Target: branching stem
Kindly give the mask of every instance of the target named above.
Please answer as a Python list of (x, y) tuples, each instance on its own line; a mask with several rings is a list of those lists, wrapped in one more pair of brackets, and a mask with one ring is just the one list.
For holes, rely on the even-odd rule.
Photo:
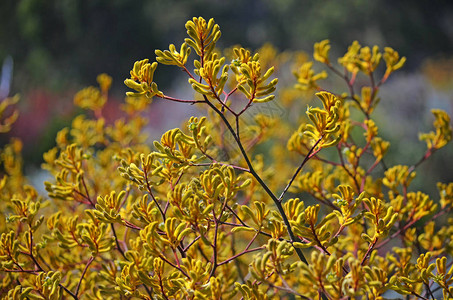
[(92, 256), (88, 261), (82, 273), (79, 281), (76, 288), (75, 295), (77, 298), (80, 288), (83, 278), (87, 271), (91, 263), (94, 261), (95, 257)]
[[(241, 153), (244, 158), (252, 176), (255, 178), (265, 191), (271, 198), (276, 206), (284, 222), (291, 240), (291, 242), (298, 242), (299, 240), (294, 234), (292, 230), (291, 226), (282, 205), (276, 196), (272, 192), (269, 188), (261, 178), (255, 171), (251, 162), (238, 136), (235, 132), (231, 125), (224, 115), (219, 111), (215, 105), (213, 105), (205, 96), (206, 103), (220, 116), (230, 132), (233, 136), (239, 148)], [(302, 252), (299, 248), (294, 248), (300, 260), (307, 264), (309, 264)]]
[(309, 151), (305, 157), (303, 161), (295, 172), (290, 181), (285, 188), (278, 199), (278, 202), (282, 202), (283, 198), (283, 197), (294, 181), (299, 173), (302, 169), (309, 159), (318, 153), (320, 149), (319, 149), (315, 151), (315, 149), (317, 146), (321, 141), (323, 137), (320, 137), (315, 143)]

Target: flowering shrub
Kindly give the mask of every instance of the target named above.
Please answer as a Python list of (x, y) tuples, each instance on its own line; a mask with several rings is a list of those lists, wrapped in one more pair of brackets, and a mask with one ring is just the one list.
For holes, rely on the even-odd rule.
[[(327, 39), (315, 44), (313, 58), (326, 69), (318, 73), (303, 54), (294, 54), (296, 85), (277, 88), (278, 79), (272, 76), (291, 63), (287, 54), (279, 54), (268, 44), (255, 54), (239, 46), (225, 50), (225, 57), (216, 46), (221, 34), (218, 24), (200, 17), (186, 22), (187, 36), (179, 51), (173, 44), (166, 51), (156, 50), (156, 63), (145, 59), (135, 63), (125, 84), (131, 89), (122, 107), (126, 116), (109, 125), (102, 117), (102, 110), (107, 100), (112, 78), (104, 74), (97, 78), (100, 87), (88, 87), (75, 96), (75, 104), (88, 111), (73, 120), (71, 127), (62, 129), (56, 137), (56, 147), (45, 153), (42, 168), (49, 171), (55, 179), (45, 183), (47, 196), (39, 195), (22, 174), (21, 142), (13, 139), (1, 152), (3, 175), (0, 183), (1, 209), (0, 272), (2, 299), (267, 299), (271, 298), (336, 299), (358, 298), (377, 299), (396, 293), (415, 299), (453, 298), (452, 235), (453, 183), (438, 183), (439, 197), (433, 197), (410, 188), (418, 167), (452, 139), (450, 117), (443, 110), (434, 110), (434, 130), (419, 136), (426, 144), (426, 153), (411, 166), (401, 165), (388, 166), (384, 161), (390, 145), (380, 137), (372, 114), (379, 102), (379, 90), (392, 73), (404, 65), (405, 59), (391, 48), (365, 47), (354, 41), (337, 63), (329, 55), (330, 45)], [(182, 105), (196, 105), (206, 112), (204, 116), (192, 117), (182, 127), (167, 131), (150, 147), (143, 132), (147, 121), (144, 113), (153, 99), (178, 102)], [(172, 65), (184, 71), (194, 92), (185, 99), (175, 98), (160, 90), (153, 78), (157, 65)], [(330, 74), (343, 79), (345, 91), (326, 91), (320, 83)], [(290, 111), (297, 114), (297, 121), (287, 115), (279, 118), (263, 112), (259, 107), (278, 101), (281, 114)], [(315, 106), (309, 105), (303, 115), (296, 109), (303, 96), (315, 93), (318, 100)], [(1, 128), (8, 128), (14, 119), (8, 119)], [(189, 60), (192, 51), (196, 59)]]

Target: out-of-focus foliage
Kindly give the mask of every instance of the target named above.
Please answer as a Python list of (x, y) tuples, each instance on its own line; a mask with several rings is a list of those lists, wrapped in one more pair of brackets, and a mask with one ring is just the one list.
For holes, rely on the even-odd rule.
[[(449, 1), (400, 1), (396, 3), (383, 0), (369, 1), (346, 0), (341, 2), (333, 1), (324, 2), (296, 0), (213, 1), (207, 0), (196, 1), (184, 0), (153, 1), (137, 0), (133, 2), (126, 0), (109, 1), (105, 0), (25, 0), (19, 1), (7, 0), (0, 3), (0, 40), (4, 41), (0, 46), (0, 62), (8, 55), (12, 55), (16, 64), (17, 80), (14, 85), (19, 92), (24, 88), (17, 81), (26, 81), (31, 84), (46, 85), (52, 88), (75, 82), (88, 84), (99, 72), (107, 72), (116, 79), (124, 77), (124, 72), (136, 57), (145, 57), (157, 47), (161, 47), (173, 41), (172, 36), (182, 37), (179, 30), (186, 20), (195, 14), (212, 16), (224, 25), (224, 45), (243, 44), (256, 48), (268, 41), (281, 49), (306, 49), (319, 40), (329, 38), (339, 49), (343, 49), (353, 39), (375, 43), (390, 44), (409, 56), (410, 63), (418, 63), (419, 58), (431, 54), (452, 53), (453, 43), (450, 31), (453, 6)], [(134, 43), (129, 39), (134, 35)]]
[(15, 96), (13, 97), (8, 98), (4, 99), (1, 99), (0, 106), (0, 133), (5, 133), (11, 130), (11, 127), (13, 123), (17, 120), (19, 114), (16, 108), (13, 112), (8, 115), (8, 109), (9, 109), (19, 101), (19, 96)]
[[(414, 299), (453, 298), (452, 279), (453, 183), (438, 183), (439, 195), (433, 196), (412, 188), (418, 167), (451, 141), (452, 129), (448, 113), (434, 109), (433, 131), (419, 135), (427, 144), (424, 155), (411, 165), (389, 164), (384, 160), (391, 147), (379, 134), (379, 124), (373, 117), (381, 87), (406, 60), (393, 49), (363, 46), (355, 40), (340, 58), (332, 56), (329, 39), (315, 44), (314, 58), (324, 70), (319, 73), (313, 71), (314, 64), (302, 53), (279, 53), (271, 45), (265, 45), (255, 53), (239, 46), (223, 50), (219, 48), (220, 28), (213, 19), (198, 17), (186, 22), (187, 37), (178, 52), (172, 43), (167, 50), (155, 50), (157, 63), (146, 58), (135, 62), (125, 83), (130, 88), (122, 108), (125, 116), (108, 125), (103, 116), (112, 80), (106, 73), (98, 76), (99, 87), (86, 88), (75, 95), (74, 104), (87, 111), (57, 134), (55, 147), (45, 153), (42, 167), (54, 177), (45, 183), (46, 195), (39, 195), (22, 174), (21, 143), (16, 138), (1, 150), (0, 210), (0, 264), (1, 294), (4, 299), (291, 299), (334, 299), (357, 298), (383, 299), (391, 291)], [(151, 101), (175, 102), (185, 105), (196, 105), (206, 111), (205, 116), (189, 118), (181, 127), (166, 131), (150, 146), (143, 132), (147, 122), (145, 114)], [(156, 84), (157, 71), (164, 64), (185, 72), (191, 92), (181, 99), (171, 96)], [(308, 108), (298, 116), (297, 125), (289, 118), (270, 115), (276, 105), (283, 112), (299, 107), (301, 102)], [(334, 75), (345, 81), (345, 89), (332, 92), (323, 89), (323, 78)], [(276, 76), (283, 76), (287, 65), (294, 69), (294, 86), (278, 86)], [(317, 96), (316, 103), (307, 103), (303, 96), (311, 93)], [(366, 84), (356, 82), (360, 76), (367, 78)], [(254, 108), (261, 112), (250, 118)]]
[[(452, 36), (449, 32), (453, 7), (450, 1), (399, 1), (395, 3), (383, 0), (369, 1), (345, 0), (340, 3), (333, 1), (284, 0), (220, 1), (201, 0), (197, 1), (181, 0), (158, 1), (100, 0), (27, 0), (19, 1), (8, 0), (0, 2), (0, 46), (0, 62), (10, 55), (14, 62), (13, 92), (22, 94), (21, 115), (13, 132), (8, 136), (20, 136), (24, 143), (24, 159), (38, 169), (42, 152), (54, 145), (53, 136), (61, 128), (69, 125), (76, 112), (65, 104), (79, 88), (91, 85), (93, 80), (101, 71), (110, 74), (114, 80), (110, 100), (103, 114), (107, 122), (118, 116), (112, 102), (122, 99), (123, 89), (121, 83), (132, 63), (139, 57), (149, 57), (155, 48), (164, 49), (177, 38), (182, 43), (184, 31), (179, 30), (192, 15), (212, 16), (223, 25), (221, 47), (229, 47), (237, 43), (255, 49), (268, 42), (280, 49), (310, 49), (315, 42), (328, 38), (336, 45), (331, 51), (335, 56), (339, 56), (352, 40), (356, 39), (366, 44), (391, 45), (408, 58), (406, 71), (415, 71), (426, 57), (451, 54), (453, 50)], [(433, 97), (419, 96), (427, 101), (424, 107), (414, 106), (411, 95), (393, 93), (387, 104), (395, 99), (408, 115), (419, 121), (419, 114), (430, 110)], [(180, 85), (169, 68), (159, 68), (157, 84), (164, 89), (179, 89)], [(414, 128), (409, 120), (406, 131), (411, 135), (416, 134), (422, 128)], [(159, 125), (167, 122), (154, 117), (150, 124)], [(389, 128), (381, 127), (381, 135), (388, 139)], [(393, 147), (400, 147), (397, 143), (399, 137), (394, 136)], [(451, 179), (440, 175), (432, 181)], [(31, 117), (33, 121), (33, 130), (27, 130)], [(440, 161), (432, 167), (438, 170), (443, 165)], [(4, 137), (0, 142), (3, 146), (7, 143), (8, 137)], [(181, 44), (175, 44), (175, 48), (179, 53)], [(415, 158), (418, 153), (410, 153), (408, 157)], [(429, 123), (423, 114), (424, 126)], [(379, 112), (374, 116), (380, 121)], [(397, 81), (404, 81), (403, 75)], [(450, 112), (446, 107), (441, 108)]]

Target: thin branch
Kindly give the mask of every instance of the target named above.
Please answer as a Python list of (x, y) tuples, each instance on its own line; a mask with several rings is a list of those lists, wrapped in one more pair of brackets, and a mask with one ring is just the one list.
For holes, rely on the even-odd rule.
[[(31, 229), (30, 231), (30, 253), (29, 255), (32, 259), (38, 269), (39, 270), (37, 270), (30, 272), (28, 270), (24, 270), (21, 266), (16, 263), (15, 264), (19, 266), (19, 269), (23, 272), (29, 273), (31, 274), (38, 275), (40, 272), (44, 272), (44, 270), (39, 263), (35, 258), (32, 251), (33, 247), (33, 237)], [(76, 300), (78, 300), (78, 299), (77, 295), (73, 294), (69, 289), (60, 283), (58, 285), (62, 288), (71, 296)]]
[[(81, 192), (80, 194), (87, 197), (84, 197), (87, 199), (92, 207), (95, 207), (95, 203), (92, 200), (89, 193), (85, 179), (83, 173), (81, 177), (82, 184), (85, 190), (86, 194), (87, 195), (83, 195)], [(76, 172), (79, 173), (80, 173), (81, 170), (78, 168), (77, 163), (73, 160), (75, 159), (71, 159), (71, 161)]]
[(186, 67), (187, 66), (183, 65), (183, 71), (185, 71), (188, 75), (190, 77), (194, 80), (196, 80), (194, 76), (192, 74)]
[(304, 296), (291, 288), (289, 285), (279, 273), (278, 275), (284, 286), (285, 287), (278, 286), (273, 284), (269, 282), (268, 283), (270, 287), (286, 292), (297, 296), (303, 299), (311, 299), (305, 296)]
[(142, 230), (142, 228), (124, 219), (121, 220), (123, 221), (125, 226), (132, 229), (138, 230)]
[(198, 240), (202, 237), (201, 236), (197, 236), (194, 240), (187, 245), (183, 250), (185, 252)]
[(281, 202), (283, 198), (283, 197), (294, 181), (301, 170), (308, 160), (316, 154), (319, 150), (316, 151), (314, 150), (321, 141), (323, 137), (320, 137), (312, 147), (309, 151), (305, 157), (303, 161), (295, 172), (290, 181), (285, 188), (278, 199), (278, 202)]
[(211, 83), (209, 83), (210, 89), (211, 87), (211, 91), (214, 95), (214, 98), (221, 104), (222, 108), (222, 113), (227, 109), (230, 113), (237, 117), (238, 115), (235, 111), (226, 104), (226, 100), (224, 101), (222, 101), (214, 89)]
[(165, 95), (160, 96), (156, 95), (157, 96), (163, 99), (175, 102), (190, 104), (200, 103), (204, 103), (206, 101), (202, 100), (188, 100), (180, 99), (172, 97)]
[(157, 275), (159, 279), (159, 284), (163, 298), (168, 300), (169, 299), (165, 293), (162, 282), (162, 280), (160, 272), (157, 272)]
[(378, 238), (375, 238), (371, 244), (370, 244), (368, 249), (363, 258), (361, 262), (361, 266), (363, 266), (365, 263), (367, 258), (370, 254), (373, 249), (374, 249), (376, 244), (378, 240)]
[(44, 271), (36, 270), (37, 269), (33, 270), (19, 269), (14, 269), (12, 270), (8, 269), (3, 269), (2, 271), (9, 273), (26, 273), (36, 275)]
[[(251, 162), (241, 142), (239, 136), (235, 132), (231, 125), (224, 115), (219, 111), (215, 105), (213, 105), (205, 96), (206, 103), (220, 116), (235, 140), (243, 157), (244, 158), (252, 176), (255, 178), (265, 191), (271, 198), (276, 206), (284, 222), (291, 240), (291, 242), (296, 242), (300, 240), (295, 236), (293, 232), (290, 224), (282, 205), (277, 198), (261, 178), (255, 171)], [(308, 262), (302, 252), (299, 248), (294, 248), (300, 260), (308, 265)]]
[(78, 296), (73, 293), (66, 287), (60, 283), (59, 282), (59, 286), (65, 290), (68, 294), (76, 300), (80, 299), (78, 297)]
[(145, 167), (143, 168), (144, 174), (144, 179), (146, 183), (146, 187), (148, 192), (152, 199), (155, 204), (160, 212), (164, 222), (166, 221), (166, 217), (164, 212), (154, 196), (153, 191), (152, 193), (151, 187), (148, 181), (148, 172), (146, 168)]
[(360, 186), (355, 177), (347, 168), (342, 155), (341, 151), (339, 147), (337, 147), (337, 149), (341, 163), (342, 168), (346, 171), (346, 172), (353, 180), (356, 186), (358, 192), (360, 190)]
[(345, 81), (348, 87), (350, 94), (350, 99), (354, 101), (365, 116), (367, 120), (368, 118), (369, 120), (369, 113), (364, 110), (360, 104), (360, 102), (355, 98), (354, 97), (355, 94), (353, 85), (355, 80), (355, 77), (350, 78), (348, 77), (346, 67), (343, 74), (329, 63), (327, 63), (326, 66)]
[(223, 163), (216, 160), (210, 158), (212, 161), (212, 163), (192, 163), (189, 165), (194, 166), (209, 166), (213, 164), (213, 163), (227, 166), (231, 167), (234, 169), (249, 173), (250, 173), (250, 170), (246, 168), (241, 167), (234, 165)]
[(125, 257), (126, 259), (124, 252), (121, 247), (119, 243), (119, 241), (115, 230), (114, 225), (113, 223), (109, 224), (111, 225), (112, 232), (115, 240), (118, 251), (120, 252), (124, 259)]
[[(323, 195), (322, 190), (318, 192), (321, 194), (321, 197), (317, 197), (316, 194), (310, 191), (308, 193), (316, 200), (327, 206), (331, 207), (332, 209), (340, 211), (340, 208), (336, 206), (325, 197), (325, 195)], [(322, 197), (324, 198), (321, 198)]]
[(78, 295), (82, 280), (88, 269), (88, 268), (93, 261), (94, 261), (95, 257), (92, 256), (87, 263), (81, 275), (81, 277), (77, 285), (77, 286), (75, 293), (76, 298)]
[(238, 257), (239, 257), (243, 255), (248, 253), (257, 251), (265, 249), (266, 246), (261, 246), (259, 247), (246, 250), (244, 250), (233, 256), (224, 261), (217, 264), (217, 266), (219, 266), (230, 262)]
[(367, 176), (371, 173), (374, 168), (379, 164), (380, 160), (376, 159), (372, 166), (367, 170), (365, 175), (362, 178), (362, 179), (360, 187), (359, 193), (363, 192), (366, 181)]
[(246, 105), (237, 115), (237, 117), (238, 117), (244, 113), (251, 105), (253, 102), (253, 98), (251, 98)]
[(310, 222), (310, 228), (313, 234), (315, 241), (323, 252), (329, 256), (332, 254), (322, 245), (322, 244), (319, 239), (315, 229), (314, 226), (314, 224)]
[(152, 290), (149, 289), (148, 286), (147, 287), (144, 283), (143, 286), (147, 292), (151, 299), (152, 299)]
[(178, 270), (185, 276), (190, 279), (190, 277), (185, 271), (168, 260), (167, 259), (164, 255), (161, 255), (158, 257), (168, 264), (174, 268)]
[(419, 299), (430, 300), (428, 298), (424, 297), (421, 295), (420, 295), (414, 291), (412, 291), (412, 295), (413, 295), (419, 298)]
[(410, 173), (416, 169), (417, 167), (425, 161), (434, 153), (436, 149), (432, 148), (429, 148), (419, 161), (413, 165), (409, 168), (408, 173)]
[(234, 216), (244, 227), (251, 227), (247, 225), (237, 214), (230, 206), (226, 205), (226, 207)]
[(37, 253), (38, 257), (36, 258), (39, 258), (44, 264), (48, 269), (51, 269), (50, 265), (46, 262), (39, 252), (37, 250)]
[(39, 263), (34, 256), (33, 251), (33, 232), (30, 227), (29, 231), (29, 235), (30, 239), (29, 244), (30, 244), (29, 249), (29, 255), (35, 264), (39, 271), (43, 271), (44, 273), (44, 270), (40, 265)]

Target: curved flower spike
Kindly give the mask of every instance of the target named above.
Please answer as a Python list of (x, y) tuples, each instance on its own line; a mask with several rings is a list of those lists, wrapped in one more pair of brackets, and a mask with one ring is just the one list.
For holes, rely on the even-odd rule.
[(433, 109), (432, 112), (435, 117), (433, 124), (436, 130), (435, 132), (432, 131), (428, 133), (420, 134), (419, 137), (420, 140), (424, 140), (427, 144), (428, 149), (439, 149), (447, 145), (451, 141), (453, 128), (450, 124), (450, 117), (445, 111), (438, 109)]
[(397, 193), (397, 188), (399, 185), (406, 186), (406, 187), (410, 185), (411, 181), (415, 178), (416, 174), (415, 172), (409, 172), (409, 170), (408, 166), (398, 165), (395, 166), (391, 168), (390, 168), (386, 171), (385, 172), (385, 176), (382, 181), (384, 185), (385, 185)]
[(354, 216), (355, 212), (361, 203), (364, 196), (366, 192), (362, 192), (358, 197), (354, 199), (354, 195), (353, 188), (348, 185), (341, 185), (337, 187), (340, 193), (341, 194), (335, 194), (331, 195), (335, 198), (334, 204), (340, 208), (340, 211), (334, 210), (333, 212), (337, 217), (341, 226), (347, 226), (352, 224), (358, 221), (362, 218), (362, 214), (360, 213)]
[(185, 26), (188, 34), (190, 38), (185, 38), (185, 43), (194, 49), (199, 56), (203, 59), (207, 57), (211, 54), (214, 49), (217, 42), (221, 35), (219, 25), (215, 24), (213, 17), (207, 23), (204, 18), (200, 17), (194, 17), (192, 21), (188, 21)]
[(169, 50), (162, 51), (160, 50), (155, 50), (156, 58), (157, 62), (167, 65), (175, 65), (179, 67), (183, 67), (186, 63), (191, 52), (191, 48), (188, 47), (187, 43), (183, 43), (181, 46), (179, 53), (176, 49), (174, 44), (170, 44), (169, 46)]
[(293, 73), (296, 78), (298, 82), (295, 87), (301, 90), (305, 91), (310, 89), (319, 90), (320, 88), (317, 83), (317, 81), (327, 78), (327, 72), (323, 71), (319, 73), (315, 74), (315, 72), (312, 67), (314, 62), (305, 62), (300, 66), (298, 70)]
[(121, 162), (122, 166), (118, 168), (118, 170), (123, 178), (131, 181), (138, 186), (139, 189), (144, 190), (149, 186), (157, 186), (161, 184), (166, 180), (163, 178), (162, 171), (163, 167), (160, 162), (156, 159), (157, 157), (154, 152), (146, 156), (142, 154), (140, 157), (141, 167), (138, 166), (134, 163), (130, 163), (130, 164), (123, 160)]
[(450, 268), (447, 272), (447, 257), (443, 256), (442, 258), (437, 258), (436, 261), (436, 265), (437, 273), (438, 274), (434, 275), (434, 281), (442, 287), (443, 297), (445, 299), (451, 299), (451, 298), (453, 294), (453, 266), (450, 266)]
[(338, 60), (339, 64), (345, 67), (349, 72), (354, 74), (358, 73), (359, 69), (357, 62), (358, 57), (361, 46), (358, 41), (354, 41), (348, 48), (348, 50), (343, 57), (339, 58)]
[(375, 71), (381, 61), (382, 55), (379, 51), (379, 47), (375, 45), (371, 50), (369, 47), (364, 47), (360, 49), (360, 54), (357, 63), (361, 71), (368, 75)]
[(32, 299), (30, 295), (30, 294), (33, 290), (33, 288), (31, 287), (26, 287), (26, 288), (21, 285), (17, 285), (15, 288), (8, 291), (7, 296), (3, 299), (19, 300), (28, 299)]
[(102, 108), (105, 104), (108, 98), (101, 94), (101, 92), (98, 88), (91, 86), (86, 88), (85, 88), (80, 91), (75, 95), (74, 100), (74, 104), (84, 109), (92, 109), (90, 110), (96, 111)]
[(308, 264), (298, 263), (301, 269), (300, 273), (301, 272), (305, 278), (307, 278), (309, 282), (308, 284), (312, 285), (318, 289), (328, 284), (327, 281), (328, 274), (332, 272), (337, 259), (336, 255), (331, 255), (329, 256), (321, 252), (313, 251), (311, 254), (310, 263)]
[(264, 224), (266, 219), (270, 212), (270, 210), (266, 208), (265, 204), (261, 202), (255, 201), (254, 204), (254, 210), (253, 210), (246, 205), (241, 205), (241, 209), (244, 215), (247, 215), (248, 218), (251, 218), (258, 228), (261, 228)]
[[(15, 109), (12, 114), (6, 117), (2, 120), (1, 119), (0, 128), (0, 133), (5, 133), (11, 130), (11, 126), (17, 119), (19, 115), (19, 112)], [(19, 101), (19, 96), (16, 95), (16, 96), (8, 98), (5, 99), (0, 102), (0, 119), (2, 118), (4, 113), (7, 109), (15, 104)]]
[(334, 135), (339, 132), (340, 128), (341, 128), (339, 120), (339, 110), (342, 102), (334, 95), (328, 92), (324, 91), (316, 94), (323, 104), (323, 108), (308, 107), (306, 113), (313, 125), (306, 123), (303, 134), (311, 138), (313, 144), (318, 143), (316, 151), (317, 149), (324, 148), (336, 145), (340, 140), (341, 136), (335, 137)]
[(325, 64), (330, 64), (329, 57), (329, 52), (331, 47), (330, 45), (330, 41), (327, 39), (320, 42), (314, 44), (314, 50), (313, 57), (315, 60)]
[(231, 70), (236, 74), (236, 78), (237, 82), (240, 82), (245, 79), (244, 75), (241, 72), (241, 66), (242, 64), (246, 64), (251, 61), (258, 61), (259, 57), (259, 54), (257, 53), (252, 56), (250, 51), (243, 48), (234, 48), (233, 51), (234, 55), (234, 59), (232, 61), (230, 65)]
[(14, 231), (10, 231), (9, 233), (3, 232), (0, 238), (0, 260), (1, 264), (0, 267), (2, 270), (6, 268), (13, 268), (18, 259), (18, 257), (20, 254), (20, 245), (18, 240)]
[(98, 196), (96, 206), (95, 204), (96, 209), (92, 211), (97, 220), (104, 222), (109, 223), (122, 223), (122, 218), (119, 212), (121, 205), (122, 201), (126, 194), (124, 190), (117, 195), (115, 191), (111, 191), (106, 197)]
[(140, 61), (135, 62), (133, 68), (130, 72), (131, 78), (124, 81), (125, 85), (132, 89), (136, 91), (136, 93), (132, 92), (127, 92), (126, 95), (135, 97), (144, 95), (148, 98), (151, 98), (156, 95), (162, 98), (163, 93), (158, 90), (157, 85), (153, 80), (154, 73), (157, 67), (157, 62), (150, 64), (148, 58)]
[(372, 197), (370, 198), (364, 198), (363, 201), (365, 203), (369, 210), (364, 213), (364, 217), (371, 221), (374, 226), (374, 236), (372, 237), (365, 233), (362, 234), (362, 238), (366, 241), (370, 243), (375, 243), (378, 238), (385, 237), (393, 226), (397, 219), (398, 213), (394, 212), (393, 206), (387, 206), (383, 200)]
[(179, 245), (186, 235), (190, 233), (193, 230), (189, 227), (185, 227), (187, 226), (186, 222), (180, 222), (175, 218), (168, 218), (165, 222), (165, 227), (166, 237), (162, 237), (162, 240), (169, 245), (172, 249), (176, 249), (178, 245)]
[(302, 201), (298, 198), (292, 198), (285, 202), (284, 207), (285, 212), (288, 217), (289, 220), (296, 220), (298, 216), (302, 214), (303, 213), (305, 209), (305, 205), (303, 201)]
[(213, 98), (217, 98), (223, 91), (226, 82), (228, 78), (228, 65), (224, 65), (225, 61), (224, 57), (218, 59), (216, 53), (210, 57), (210, 60), (204, 62), (204, 66), (201, 66), (194, 72), (198, 75), (205, 81), (205, 84), (199, 82), (192, 78), (189, 78), (189, 82), (194, 90), (199, 93), (207, 96)]
[(204, 153), (208, 150), (208, 146), (212, 140), (212, 138), (207, 132), (207, 126), (205, 125), (206, 119), (206, 117), (201, 117), (200, 119), (192, 116), (189, 120), (188, 125), (189, 130), (192, 134), (192, 138), (195, 143), (196, 147), (203, 153)]
[(262, 103), (270, 101), (274, 99), (276, 95), (269, 95), (276, 90), (276, 86), (279, 80), (276, 78), (272, 80), (267, 84), (264, 82), (271, 76), (274, 71), (273, 67), (269, 68), (264, 75), (261, 75), (261, 66), (259, 61), (250, 61), (246, 63), (242, 63), (240, 68), (240, 72), (243, 76), (243, 81), (238, 85), (238, 89), (251, 101), (258, 103)]
[(417, 260), (416, 268), (419, 270), (421, 276), (420, 276), (424, 283), (429, 283), (430, 279), (434, 276), (432, 272), (435, 268), (435, 264), (430, 264), (431, 258), (432, 260), (433, 253), (429, 252), (420, 254), (420, 256)]
[[(33, 278), (31, 283), (43, 298), (40, 297), (38, 298), (33, 297), (29, 299), (43, 299), (56, 300), (62, 298), (62, 290), (59, 285), (62, 278), (62, 274), (58, 271), (49, 271), (48, 273), (44, 272), (40, 273), (37, 277)], [(36, 295), (30, 294), (28, 296), (34, 296)]]
[(443, 209), (448, 206), (453, 206), (453, 182), (451, 182), (447, 184), (438, 182), (437, 187), (439, 191), (440, 197), (440, 201), (439, 201), (442, 208)]
[[(93, 224), (95, 223), (82, 223), (77, 225), (77, 226), (81, 233), (81, 239), (87, 244), (92, 256), (94, 257), (99, 253), (107, 252), (111, 250), (115, 246), (115, 242), (114, 238), (107, 235), (107, 224), (105, 223)], [(95, 218), (91, 210), (86, 210), (87, 214), (94, 220)]]
[(385, 73), (384, 78), (387, 78), (392, 72), (402, 68), (406, 60), (406, 57), (401, 57), (400, 59), (399, 53), (393, 49), (389, 47), (385, 47), (383, 57), (385, 61), (387, 68)]
[(242, 284), (238, 282), (235, 282), (235, 287), (241, 294), (244, 300), (245, 299), (257, 299), (268, 300), (269, 298), (268, 294), (260, 290), (260, 287), (256, 281), (251, 282), (253, 281), (248, 280), (245, 284)]

